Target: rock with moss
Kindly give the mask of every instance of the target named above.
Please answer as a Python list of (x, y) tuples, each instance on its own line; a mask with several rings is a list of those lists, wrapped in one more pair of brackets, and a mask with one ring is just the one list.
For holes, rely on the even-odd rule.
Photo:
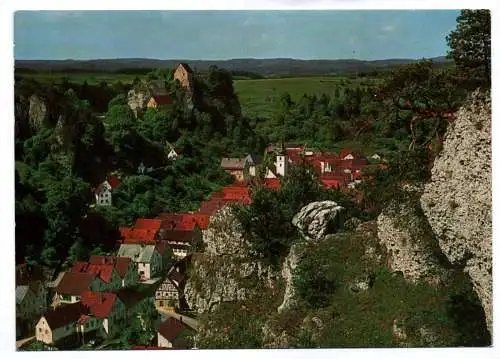
[(476, 91), (464, 106), (457, 112), (455, 121), (450, 124), (444, 139), (443, 148), (433, 164), (431, 181), (426, 185), (421, 200), (422, 208), (439, 242), (439, 246), (450, 262), (463, 267), (465, 272), (470, 276), (474, 289), (482, 303), (490, 332), (492, 328), (492, 243), (491, 148), (491, 100), (488, 96)]

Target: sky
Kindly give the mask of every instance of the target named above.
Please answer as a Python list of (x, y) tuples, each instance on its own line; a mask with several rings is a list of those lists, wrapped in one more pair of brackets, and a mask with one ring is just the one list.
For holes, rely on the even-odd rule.
[(18, 11), (14, 13), (14, 59), (71, 59), (138, 58), (209, 60), (237, 58), (271, 58), (332, 59), (353, 58), (365, 60), (396, 58), (427, 58), (445, 55), (447, 50), (445, 36), (456, 27), (457, 10), (406, 10), (394, 11), (381, 10), (335, 11), (322, 10), (318, 11), (110, 11)]

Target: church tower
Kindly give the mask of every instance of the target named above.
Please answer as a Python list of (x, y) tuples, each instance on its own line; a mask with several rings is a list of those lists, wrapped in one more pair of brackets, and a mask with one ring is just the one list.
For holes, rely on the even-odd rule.
[(281, 176), (285, 176), (287, 172), (288, 166), (288, 158), (283, 142), (282, 142), (280, 151), (278, 153), (276, 157), (275, 168), (276, 166), (276, 174)]

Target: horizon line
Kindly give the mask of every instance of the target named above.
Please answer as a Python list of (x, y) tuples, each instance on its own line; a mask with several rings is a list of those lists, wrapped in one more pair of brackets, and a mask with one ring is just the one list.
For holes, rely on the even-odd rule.
[(121, 60), (141, 60), (164, 61), (185, 61), (183, 62), (192, 61), (221, 61), (244, 60), (283, 60), (306, 61), (376, 61), (399, 60), (416, 60), (440, 58), (446, 58), (446, 54), (438, 55), (438, 56), (414, 58), (408, 57), (398, 57), (374, 59), (340, 58), (305, 58), (283, 57), (243, 57), (212, 59), (197, 59), (175, 58), (169, 58), (163, 59), (159, 58), (139, 57), (119, 57), (79, 59), (70, 58), (62, 59), (18, 59), (14, 58), (14, 61), (98, 61)]

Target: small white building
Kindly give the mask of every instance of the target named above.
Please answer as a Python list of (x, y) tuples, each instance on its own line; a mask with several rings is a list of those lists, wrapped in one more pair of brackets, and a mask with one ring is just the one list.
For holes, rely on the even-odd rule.
[(114, 176), (110, 176), (99, 185), (95, 191), (96, 205), (99, 206), (112, 206), (112, 192), (115, 188), (119, 186), (120, 182), (119, 179)]

